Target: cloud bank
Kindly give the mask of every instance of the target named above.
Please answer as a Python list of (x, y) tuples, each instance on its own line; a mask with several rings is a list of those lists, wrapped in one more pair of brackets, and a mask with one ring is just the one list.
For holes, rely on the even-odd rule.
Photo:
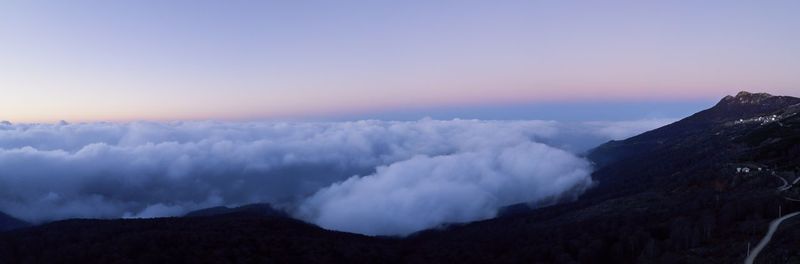
[[(222, 122), (34, 124), (0, 123), (0, 210), (25, 220), (36, 222), (77, 217), (99, 218), (172, 216), (211, 206), (269, 202), (285, 208), (300, 218), (328, 228), (370, 234), (405, 234), (446, 223), (471, 221), (493, 217), (499, 207), (520, 202), (538, 202), (563, 196), (570, 197), (580, 194), (591, 182), (589, 164), (557, 144), (565, 133), (565, 124), (551, 121), (420, 120), (412, 122), (366, 121), (318, 123), (251, 122), (247, 123)], [(599, 131), (616, 123), (592, 124), (592, 131)], [(600, 139), (607, 137), (586, 132), (586, 137)], [(621, 129), (642, 129), (627, 124)]]
[(372, 235), (406, 234), (448, 223), (466, 222), (492, 218), (501, 207), (524, 202), (537, 202), (566, 195), (573, 196), (580, 194), (591, 184), (589, 163), (564, 151), (538, 143), (528, 142), (518, 142), (514, 144), (490, 146), (484, 149), (431, 157), (422, 155), (386, 166), (379, 167), (376, 173), (363, 177), (354, 176), (343, 182), (335, 184), (318, 192), (304, 203), (300, 211), (302, 217), (327, 228)]

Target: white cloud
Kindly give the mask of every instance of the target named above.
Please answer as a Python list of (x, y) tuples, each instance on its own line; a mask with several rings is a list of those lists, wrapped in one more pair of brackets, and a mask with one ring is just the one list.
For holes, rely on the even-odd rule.
[(298, 214), (302, 218), (331, 229), (374, 235), (402, 235), (438, 226), (444, 223), (458, 223), (493, 218), (501, 207), (524, 202), (536, 202), (564, 195), (578, 195), (591, 184), (589, 163), (568, 153), (542, 144), (530, 142), (518, 142), (518, 144), (489, 146), (483, 149), (438, 156), (416, 156), (410, 159), (379, 168), (375, 174), (362, 177), (354, 177), (321, 190), (302, 205)]
[[(540, 200), (584, 187), (590, 178), (586, 162), (554, 147), (577, 138), (597, 138), (593, 131), (613, 131), (596, 133), (619, 136), (612, 124), (590, 124), (591, 129), (568, 133), (565, 124), (551, 121), (533, 121), (421, 120), (413, 122), (370, 121), (315, 123), (252, 122), (248, 123), (221, 122), (125, 123), (0, 124), (0, 210), (25, 220), (36, 222), (75, 217), (147, 217), (179, 215), (191, 210), (212, 206), (267, 202), (298, 212), (298, 216), (330, 227), (375, 234), (404, 233), (444, 223), (469, 221), (493, 216), (498, 207), (511, 203)], [(370, 200), (356, 208), (336, 214), (333, 210), (360, 199)], [(385, 211), (406, 215), (409, 221), (387, 222)], [(348, 218), (369, 227), (359, 229), (343, 224)]]

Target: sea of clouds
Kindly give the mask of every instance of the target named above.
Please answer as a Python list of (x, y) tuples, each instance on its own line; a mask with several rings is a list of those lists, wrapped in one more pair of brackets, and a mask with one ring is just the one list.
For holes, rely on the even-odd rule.
[(403, 235), (449, 223), (459, 223), (491, 218), (504, 206), (525, 202), (537, 204), (549, 201), (575, 198), (592, 185), (591, 163), (576, 154), (610, 139), (621, 139), (675, 121), (666, 119), (618, 122), (563, 123), (551, 121), (522, 121), (436, 120), (424, 119), (410, 122), (374, 121), (324, 122), (171, 122), (20, 124), (0, 123), (0, 211), (34, 223), (69, 218), (105, 218), (177, 216), (193, 210), (214, 206), (267, 202), (289, 211), (294, 217), (331, 229), (374, 235)]

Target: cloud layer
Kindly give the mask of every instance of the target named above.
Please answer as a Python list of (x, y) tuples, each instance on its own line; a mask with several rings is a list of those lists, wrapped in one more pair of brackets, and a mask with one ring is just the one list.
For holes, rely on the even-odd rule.
[[(371, 234), (405, 234), (445, 223), (470, 221), (492, 217), (499, 207), (513, 203), (542, 201), (565, 195), (577, 195), (591, 182), (588, 162), (560, 149), (565, 135), (566, 125), (550, 121), (421, 120), (413, 122), (364, 121), (321, 123), (308, 122), (300, 123), (263, 122), (244, 123), (222, 122), (39, 124), (20, 124), (0, 123), (0, 210), (26, 220), (36, 222), (76, 217), (95, 217), (99, 218), (171, 216), (210, 206), (268, 202), (284, 207), (298, 217), (329, 228)], [(601, 131), (616, 124), (592, 124), (592, 131)], [(580, 132), (598, 143), (607, 136)]]
[(481, 149), (436, 156), (419, 155), (407, 160), (378, 168), (376, 173), (363, 177), (354, 176), (343, 182), (335, 184), (318, 192), (304, 203), (300, 211), (301, 217), (327, 228), (372, 235), (406, 234), (448, 223), (468, 222), (494, 217), (500, 207), (526, 202), (540, 202), (546, 199), (551, 200), (565, 195), (574, 197), (591, 185), (590, 168), (588, 162), (564, 151), (538, 143), (521, 141), (513, 144), (488, 146)]

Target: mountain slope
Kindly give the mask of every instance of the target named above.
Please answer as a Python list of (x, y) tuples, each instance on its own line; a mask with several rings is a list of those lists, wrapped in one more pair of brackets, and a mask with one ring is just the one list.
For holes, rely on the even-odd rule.
[[(785, 111), (800, 104), (800, 98), (784, 96), (773, 96), (762, 93), (754, 94), (746, 92), (741, 92), (734, 97), (728, 95), (712, 108), (697, 113), (667, 126), (621, 141), (611, 141), (591, 151), (588, 157), (598, 165), (599, 169), (592, 176), (601, 183), (592, 193), (610, 193), (617, 192), (619, 188), (630, 189), (638, 189), (672, 187), (676, 184), (686, 184), (685, 180), (699, 180), (695, 175), (686, 179), (680, 177), (689, 174), (694, 174), (723, 169), (724, 165), (734, 160), (748, 160), (741, 153), (751, 147), (740, 144), (741, 138), (762, 129), (764, 125), (775, 125), (783, 118), (793, 118)], [(771, 133), (788, 133), (787, 129), (779, 128)], [(774, 116), (776, 120), (765, 120)]]
[(0, 212), (0, 232), (10, 230), (16, 229), (28, 226), (29, 224), (21, 220), (17, 219), (2, 212)]

